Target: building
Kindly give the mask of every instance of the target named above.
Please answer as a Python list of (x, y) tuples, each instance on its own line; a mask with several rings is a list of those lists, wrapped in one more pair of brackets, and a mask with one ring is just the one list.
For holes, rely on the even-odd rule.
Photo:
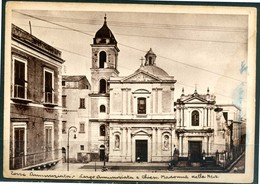
[(18, 27), (12, 24), (11, 39), (12, 37), (11, 46), (11, 87), (10, 85), (11, 92), (10, 107), (11, 105), (10, 122), (10, 169), (27, 169), (32, 168), (37, 169), (41, 169), (41, 167), (48, 167), (57, 162), (61, 156), (60, 144), (61, 138), (61, 97), (62, 93), (61, 80), (61, 66), (64, 61), (61, 57), (61, 52), (53, 47)]
[(176, 129), (178, 142), (179, 156), (182, 160), (188, 160), (192, 162), (200, 162), (203, 156), (206, 159), (212, 159), (215, 155), (217, 151), (221, 152), (227, 150), (230, 143), (230, 131), (224, 118), (222, 109), (216, 107), (216, 97), (210, 94), (208, 89), (206, 94), (199, 94), (196, 89), (193, 94), (184, 95), (184, 90), (183, 88), (181, 97), (176, 101), (176, 118), (177, 124)]
[(231, 157), (239, 155), (245, 148), (245, 141), (246, 135), (245, 128), (246, 130), (246, 125), (245, 121), (243, 121), (240, 114), (241, 114), (241, 109), (236, 106), (232, 104), (220, 104), (217, 106), (223, 109), (223, 114), (231, 133), (230, 138), (230, 142), (229, 149), (231, 152)]
[[(175, 101), (174, 95), (176, 79), (170, 75), (157, 65), (161, 62), (156, 60), (156, 55), (151, 48), (142, 59), (139, 68), (133, 73), (127, 76), (120, 76), (117, 68), (118, 64), (118, 55), (120, 51), (115, 37), (112, 32), (108, 27), (105, 17), (103, 26), (97, 31), (91, 45), (92, 51), (91, 84), (91, 90), (83, 93), (88, 96), (89, 117), (85, 116), (87, 124), (87, 134), (84, 140), (89, 143), (87, 150), (87, 158), (92, 161), (127, 162), (167, 162), (177, 155), (180, 165), (184, 165), (206, 161), (209, 163), (226, 165), (227, 161), (226, 153), (230, 153), (232, 143), (237, 141), (234, 130), (230, 127), (230, 123), (235, 124), (236, 118), (240, 112), (239, 109), (233, 108), (228, 111), (228, 117), (234, 116), (234, 119), (225, 119), (227, 110), (224, 105), (218, 106), (216, 102), (216, 97), (210, 93), (209, 88), (206, 94), (199, 94), (196, 88), (193, 94), (184, 94), (184, 88), (181, 97)], [(76, 96), (74, 102), (78, 102), (79, 97), (73, 93), (81, 94), (75, 89), (74, 93), (70, 92), (65, 94)], [(80, 123), (75, 120), (76, 126)], [(80, 147), (75, 143), (77, 146), (76, 150)]]
[[(68, 157), (68, 150), (69, 152), (70, 162), (86, 162), (90, 159), (88, 154), (89, 152), (89, 134), (88, 130), (89, 130), (88, 126), (89, 122), (89, 113), (90, 105), (88, 96), (91, 89), (90, 83), (85, 76), (78, 76), (80, 75), (72, 76), (68, 76), (64, 75), (62, 78), (62, 105), (63, 109), (62, 116), (62, 141), (61, 146), (62, 144), (63, 162), (65, 162)], [(69, 128), (74, 126), (77, 130), (76, 132), (68, 132)], [(68, 136), (70, 137), (69, 151), (68, 148)], [(73, 138), (73, 133), (76, 135), (76, 139)]]
[(107, 158), (111, 162), (153, 162), (168, 161), (171, 157), (173, 149), (172, 145), (177, 144), (174, 139), (175, 135), (174, 126), (175, 126), (174, 111), (174, 85), (176, 81), (173, 76), (169, 76), (164, 70), (156, 66), (156, 57), (151, 48), (145, 56), (145, 62), (132, 74), (128, 76), (120, 76), (117, 69), (118, 59), (117, 59), (119, 50), (117, 46), (117, 42), (111, 31), (107, 26), (105, 17), (104, 25), (96, 34), (92, 46), (92, 66), (91, 70), (92, 84), (92, 91), (90, 95), (91, 103), (91, 115), (90, 120), (91, 138), (91, 151), (96, 154), (99, 154), (100, 160)]

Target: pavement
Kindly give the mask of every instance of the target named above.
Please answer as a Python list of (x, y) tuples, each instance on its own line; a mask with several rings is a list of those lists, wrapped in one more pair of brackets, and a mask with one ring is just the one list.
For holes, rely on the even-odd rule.
[[(145, 162), (141, 163), (124, 163), (106, 162), (105, 165), (106, 171), (113, 172), (121, 171), (134, 172), (188, 172), (204, 172), (219, 173), (228, 172), (221, 169), (223, 168), (217, 167), (174, 167), (173, 170), (168, 170), (168, 163), (149, 163)], [(84, 170), (96, 172), (103, 172), (104, 170), (103, 171), (104, 162), (100, 162), (78, 163), (70, 163), (69, 166), (69, 170), (72, 171), (84, 171)], [(228, 171), (231, 173), (239, 173), (244, 172), (245, 157), (243, 154), (231, 167)], [(51, 169), (54, 170), (63, 171), (67, 171), (67, 163), (60, 163)]]
[(239, 160), (238, 160), (236, 164), (233, 164), (235, 165), (231, 168), (230, 173), (244, 173), (245, 171), (245, 154), (243, 154)]

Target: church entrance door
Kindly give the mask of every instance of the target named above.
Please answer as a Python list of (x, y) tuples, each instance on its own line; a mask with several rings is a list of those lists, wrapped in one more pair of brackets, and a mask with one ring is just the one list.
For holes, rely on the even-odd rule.
[(148, 150), (147, 152), (148, 147), (147, 144), (147, 140), (136, 140), (136, 162), (147, 162), (147, 158), (148, 156), (147, 157)]
[(193, 162), (197, 162), (201, 161), (202, 146), (202, 142), (200, 141), (189, 141), (189, 146), (190, 160)]

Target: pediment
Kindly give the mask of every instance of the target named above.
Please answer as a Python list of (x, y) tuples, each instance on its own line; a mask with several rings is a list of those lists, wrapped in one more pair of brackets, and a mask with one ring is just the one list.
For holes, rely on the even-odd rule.
[(131, 134), (134, 135), (144, 135), (149, 136), (150, 135), (148, 131), (143, 129), (140, 129), (135, 131)]
[(196, 97), (193, 97), (189, 98), (185, 100), (184, 99), (184, 103), (196, 103), (194, 104), (199, 103), (207, 103), (207, 100), (202, 98)]
[(135, 73), (122, 79), (122, 82), (139, 82), (143, 81), (147, 82), (145, 81), (149, 82), (156, 81), (154, 82), (159, 81), (161, 80), (157, 77), (153, 75), (146, 73), (145, 73), (141, 71), (142, 72)]

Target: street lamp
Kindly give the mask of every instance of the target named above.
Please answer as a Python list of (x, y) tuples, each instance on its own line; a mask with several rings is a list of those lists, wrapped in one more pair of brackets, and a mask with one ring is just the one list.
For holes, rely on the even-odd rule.
[(105, 127), (104, 143), (104, 159), (102, 171), (106, 171), (107, 170), (106, 165), (106, 146), (107, 148), (106, 143), (107, 129), (107, 125), (104, 125)]
[[(67, 171), (69, 171), (69, 139), (70, 131), (74, 131), (72, 132), (76, 133), (77, 129), (75, 126), (72, 126), (68, 128), (68, 136), (67, 149), (67, 153), (68, 151), (67, 156), (68, 154), (67, 159)], [(76, 134), (74, 134), (74, 139), (76, 139)]]

